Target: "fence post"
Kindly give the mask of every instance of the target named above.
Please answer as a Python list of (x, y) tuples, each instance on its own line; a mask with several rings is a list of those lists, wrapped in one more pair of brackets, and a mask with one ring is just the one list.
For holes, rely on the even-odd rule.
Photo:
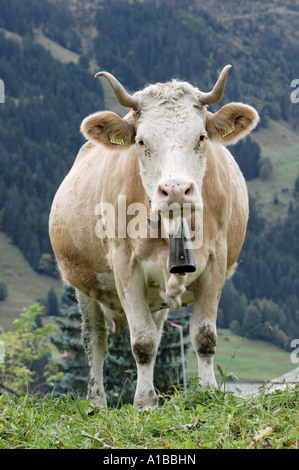
[(5, 103), (5, 87), (4, 82), (1, 78), (0, 80), (0, 103)]
[(186, 378), (185, 361), (184, 345), (183, 338), (183, 328), (182, 326), (175, 323), (170, 323), (170, 325), (179, 329), (180, 337), (181, 353), (183, 380), (184, 390), (187, 390)]
[(4, 357), (5, 357), (4, 346), (4, 342), (0, 340), (0, 364), (5, 362)]

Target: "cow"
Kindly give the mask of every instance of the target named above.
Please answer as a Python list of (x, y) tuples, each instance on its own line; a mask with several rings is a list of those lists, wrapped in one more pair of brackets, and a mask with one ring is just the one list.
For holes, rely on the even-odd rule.
[[(193, 311), (190, 323), (190, 338), (197, 355), (199, 380), (202, 385), (217, 387), (213, 364), (216, 345), (216, 319), (219, 300), (225, 281), (233, 274), (245, 238), (248, 216), (248, 196), (245, 180), (235, 160), (226, 147), (235, 143), (255, 128), (259, 119), (257, 111), (251, 106), (237, 102), (228, 103), (213, 114), (206, 107), (220, 101), (223, 95), (230, 64), (222, 69), (211, 92), (203, 92), (187, 82), (175, 79), (165, 83), (151, 84), (131, 95), (110, 72), (99, 72), (95, 77), (103, 77), (108, 80), (119, 103), (130, 110), (123, 118), (110, 111), (95, 112), (84, 119), (80, 129), (87, 141), (81, 148), (72, 167), (60, 186), (53, 201), (49, 221), (49, 233), (52, 246), (63, 281), (75, 287), (78, 303), (82, 316), (82, 340), (89, 364), (89, 379), (87, 399), (99, 408), (107, 406), (103, 381), (103, 365), (107, 352), (107, 325), (111, 322), (114, 333), (122, 333), (124, 326), (129, 325), (131, 347), (137, 368), (137, 383), (134, 398), (134, 407), (147, 410), (158, 402), (153, 382), (155, 360), (167, 312), (193, 303)], [(185, 218), (194, 242), (198, 232), (200, 242), (191, 245), (196, 264), (193, 272), (170, 273), (168, 264), (170, 240), (180, 226), (184, 204), (190, 209)], [(143, 207), (146, 217), (138, 218), (139, 227), (132, 236), (126, 229), (136, 216), (135, 207)], [(120, 226), (116, 224), (124, 214), (128, 217)], [(172, 204), (176, 204), (176, 211), (167, 210)]]

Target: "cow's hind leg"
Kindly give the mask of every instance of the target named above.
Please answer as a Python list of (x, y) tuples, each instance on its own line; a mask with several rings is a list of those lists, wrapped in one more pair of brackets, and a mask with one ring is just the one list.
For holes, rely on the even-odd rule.
[(82, 340), (85, 351), (87, 355), (89, 366), (89, 379), (87, 399), (93, 404), (100, 407), (106, 407), (107, 405), (103, 382), (103, 369), (104, 361), (107, 355), (107, 329), (103, 313), (97, 301), (87, 296), (77, 289), (76, 291), (79, 308), (82, 316)]

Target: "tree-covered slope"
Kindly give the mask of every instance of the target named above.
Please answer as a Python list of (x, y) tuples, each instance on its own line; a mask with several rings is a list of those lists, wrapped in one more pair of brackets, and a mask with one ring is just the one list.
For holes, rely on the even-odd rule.
[(10, 39), (5, 39), (3, 32), (0, 36), (0, 75), (6, 84), (5, 93), (5, 104), (0, 106), (0, 227), (11, 237), (13, 241), (22, 251), (32, 266), (37, 270), (43, 253), (51, 253), (48, 235), (48, 218), (50, 205), (58, 186), (69, 169), (80, 147), (84, 141), (79, 131), (80, 123), (85, 116), (103, 106), (101, 83), (92, 79), (92, 75), (79, 65), (62, 63), (53, 59), (45, 49), (26, 37), (20, 43)]
[[(95, 57), (99, 64), (117, 75), (124, 84), (134, 90), (148, 82), (163, 81), (173, 77), (178, 77), (192, 82), (205, 91), (211, 87), (220, 68), (229, 62), (233, 65), (227, 84), (224, 100), (247, 101), (256, 106), (262, 117), (264, 126), (269, 117), (276, 119), (282, 118), (295, 123), (299, 116), (298, 107), (293, 106), (290, 100), (290, 81), (298, 75), (298, 33), (297, 24), (299, 12), (292, 6), (292, 2), (264, 2), (254, 1), (206, 2), (202, 0), (152, 1), (103, 0), (91, 9), (89, 26), (84, 28), (84, 39), (90, 37), (87, 53)], [(79, 23), (82, 16), (77, 5), (76, 11)]]

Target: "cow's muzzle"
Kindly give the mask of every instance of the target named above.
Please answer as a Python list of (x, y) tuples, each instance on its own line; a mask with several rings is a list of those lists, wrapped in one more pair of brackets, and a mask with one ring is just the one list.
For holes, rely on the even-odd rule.
[(194, 197), (195, 193), (194, 184), (191, 180), (179, 180), (169, 179), (159, 183), (158, 188), (158, 201), (164, 205), (179, 204), (182, 208), (183, 204), (192, 204), (194, 201)]

